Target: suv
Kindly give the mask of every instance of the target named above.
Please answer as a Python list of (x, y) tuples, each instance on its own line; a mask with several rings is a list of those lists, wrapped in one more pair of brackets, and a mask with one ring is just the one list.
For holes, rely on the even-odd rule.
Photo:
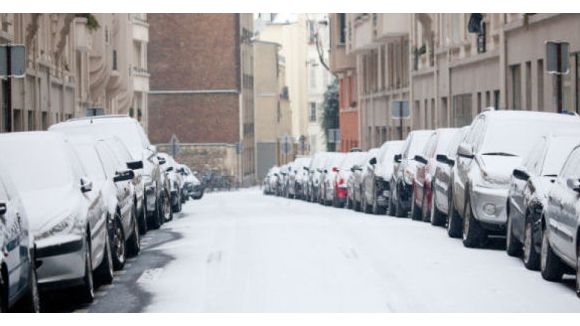
[(432, 134), (433, 130), (417, 130), (409, 133), (401, 154), (398, 154), (394, 156), (395, 168), (393, 175), (390, 182), (390, 194), (391, 192), (389, 207), (388, 211), (389, 215), (394, 215), (398, 217), (405, 217), (409, 211), (411, 206), (411, 200), (413, 189), (413, 182), (417, 168), (417, 163), (414, 158), (418, 154), (422, 151), (428, 139)]
[(489, 234), (505, 235), (505, 228), (507, 219), (505, 207), (513, 170), (521, 164), (523, 156), (527, 154), (541, 137), (555, 131), (578, 130), (580, 126), (580, 117), (553, 113), (522, 111), (491, 111), (481, 113), (476, 117), (469, 130), (463, 143), (458, 147), (457, 170), (453, 185), (452, 210), (449, 223), (454, 223), (458, 218), (462, 219), (463, 229), (462, 233), (463, 243), (466, 247), (478, 247), (483, 245)]
[(150, 144), (149, 140), (143, 129), (138, 121), (127, 116), (119, 116), (107, 115), (105, 116), (89, 117), (72, 119), (65, 122), (59, 123), (51, 126), (48, 130), (61, 132), (72, 135), (79, 134), (98, 136), (116, 136), (125, 144), (130, 153), (134, 163), (141, 162), (143, 168), (135, 171), (136, 174), (141, 176), (142, 183), (135, 191), (144, 193), (144, 199), (142, 203), (138, 203), (137, 212), (138, 216), (147, 215), (147, 224), (140, 220), (139, 229), (141, 234), (145, 233), (148, 227), (155, 229), (160, 227), (163, 222), (163, 208), (160, 200), (163, 189), (161, 181), (161, 176), (156, 147)]

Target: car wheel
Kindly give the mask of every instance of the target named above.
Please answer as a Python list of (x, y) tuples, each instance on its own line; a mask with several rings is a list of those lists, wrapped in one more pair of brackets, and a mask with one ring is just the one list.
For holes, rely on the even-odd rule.
[(110, 233), (110, 240), (113, 266), (114, 270), (119, 270), (123, 268), (125, 263), (126, 258), (125, 245), (125, 237), (124, 233), (123, 226), (118, 213), (116, 213), (114, 218), (112, 222)]
[(515, 237), (513, 233), (513, 218), (511, 218), (509, 213), (507, 218), (506, 243), (506, 251), (509, 256), (516, 257), (520, 257), (522, 253), (522, 245)]
[(34, 250), (30, 250), (30, 258), (29, 279), (28, 289), (25, 295), (22, 299), (18, 305), (19, 311), (30, 313), (40, 313), (41, 311), (40, 292), (39, 294), (37, 274), (35, 263), (36, 262)]
[(143, 235), (147, 233), (147, 210), (146, 201), (144, 198), (142, 206), (141, 213), (140, 215), (139, 213), (138, 223), (138, 227), (140, 235)]
[(468, 200), (465, 207), (463, 222), (463, 243), (465, 247), (472, 248), (476, 248), (482, 246), (483, 242), (486, 237), (485, 231), (481, 227), (478, 222), (473, 216), (470, 200)]
[(172, 220), (173, 218), (173, 210), (171, 206), (171, 199), (170, 194), (166, 193), (165, 192), (164, 199), (164, 207), (162, 219), (161, 224)]
[(163, 218), (164, 212), (163, 214), (164, 207), (163, 198), (163, 194), (161, 194), (156, 200), (156, 206), (155, 204), (156, 209), (154, 214), (150, 216), (149, 222), (148, 229), (157, 229), (162, 225), (161, 221)]
[(549, 242), (548, 229), (544, 229), (542, 233), (542, 242), (541, 253), (540, 257), (541, 273), (542, 277), (546, 280), (555, 282), (561, 280), (564, 273), (565, 266), (561, 260), (553, 251)]
[(430, 212), (430, 206), (426, 204), (426, 199), (427, 197), (425, 193), (423, 196), (421, 211), (422, 209), (422, 221), (425, 222), (430, 222), (431, 213)]
[(533, 226), (529, 217), (526, 220), (524, 235), (523, 262), (526, 268), (530, 270), (540, 270), (540, 256), (536, 249), (534, 245), (533, 236)]
[(436, 196), (434, 191), (432, 194), (431, 206), (430, 213), (430, 223), (434, 226), (441, 226), (443, 225), (445, 221), (445, 217), (443, 213), (439, 210), (436, 204)]
[(113, 258), (111, 241), (109, 236), (107, 235), (105, 239), (105, 246), (103, 255), (103, 259), (99, 267), (95, 271), (96, 280), (100, 284), (111, 284), (113, 280), (114, 276), (114, 265)]
[(387, 215), (391, 216), (395, 216), (395, 206), (393, 200), (393, 196), (391, 192), (391, 196), (390, 194), (389, 198), (387, 211)]
[(90, 233), (86, 233), (84, 241), (85, 255), (85, 274), (83, 278), (83, 284), (80, 288), (79, 292), (80, 296), (80, 300), (84, 303), (91, 303), (94, 299), (95, 296), (94, 291), (94, 284), (92, 268), (92, 259), (90, 242), (88, 240)]
[(137, 256), (139, 253), (141, 248), (140, 241), (140, 234), (138, 228), (138, 224), (136, 218), (135, 219), (136, 215), (135, 209), (134, 207), (132, 216), (133, 216), (132, 220), (133, 230), (131, 237), (128, 239), (127, 246), (127, 252), (128, 256), (133, 257)]
[(449, 202), (449, 209), (448, 207), (449, 212), (447, 222), (447, 232), (449, 237), (454, 238), (460, 238), (462, 235), (462, 221), (460, 216), (454, 205), (453, 197), (451, 194)]
[(420, 208), (418, 208), (415, 202), (415, 193), (413, 190), (411, 201), (411, 219), (417, 221), (417, 220), (421, 220), (422, 216), (421, 217), (421, 212)]

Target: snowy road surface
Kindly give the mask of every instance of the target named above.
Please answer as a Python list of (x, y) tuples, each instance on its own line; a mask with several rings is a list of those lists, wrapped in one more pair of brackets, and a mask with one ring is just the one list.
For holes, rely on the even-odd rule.
[(448, 238), (444, 230), (426, 223), (384, 216), (376, 216), (299, 201), (262, 195), (257, 189), (236, 192), (207, 194), (201, 201), (190, 201), (184, 208), (183, 217), (163, 226), (166, 230), (180, 234), (180, 238), (152, 248), (175, 258), (165, 266), (144, 271), (136, 282), (142, 290), (151, 294), (150, 304), (143, 310), (149, 312), (474, 312), (547, 312), (580, 311), (580, 301), (576, 298), (573, 279), (560, 283), (545, 282), (538, 273), (526, 270), (520, 260), (509, 257), (501, 249), (465, 249), (459, 240)]

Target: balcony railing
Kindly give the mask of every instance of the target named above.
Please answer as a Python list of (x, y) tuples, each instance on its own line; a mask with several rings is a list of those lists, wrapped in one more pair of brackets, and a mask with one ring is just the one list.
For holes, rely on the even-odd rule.
[(132, 71), (133, 75), (140, 76), (148, 76), (150, 75), (147, 68), (133, 66), (132, 69)]

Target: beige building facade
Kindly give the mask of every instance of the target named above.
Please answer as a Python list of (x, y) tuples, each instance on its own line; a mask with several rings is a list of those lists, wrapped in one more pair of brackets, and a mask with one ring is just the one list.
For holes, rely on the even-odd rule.
[[(23, 44), (26, 48), (26, 75), (22, 78), (13, 78), (11, 84), (12, 104), (10, 108), (6, 100), (8, 80), (4, 78), (0, 92), (0, 102), (2, 106), (0, 117), (0, 131), (5, 132), (12, 131), (45, 130), (52, 124), (72, 118), (96, 112), (110, 114), (127, 114), (132, 115), (143, 123), (147, 117), (147, 103), (144, 95), (148, 90), (148, 75), (144, 64), (133, 60), (146, 56), (148, 29), (145, 14), (0, 14), (0, 43)], [(141, 52), (135, 53), (138, 48)]]
[[(580, 66), (580, 14), (515, 14), (495, 13), (483, 14), (457, 13), (417, 14), (347, 14), (347, 53), (356, 55), (356, 68), (359, 80), (360, 132), (361, 141), (365, 149), (378, 146), (385, 140), (405, 137), (410, 130), (466, 126), (479, 113), (490, 107), (497, 109), (530, 110), (557, 112), (560, 101), (564, 110), (579, 112)], [(569, 41), (569, 71), (563, 77), (559, 93), (555, 75), (548, 73), (546, 66), (546, 45), (548, 41)], [(407, 101), (410, 117), (401, 120), (393, 116), (393, 102), (398, 100)]]

